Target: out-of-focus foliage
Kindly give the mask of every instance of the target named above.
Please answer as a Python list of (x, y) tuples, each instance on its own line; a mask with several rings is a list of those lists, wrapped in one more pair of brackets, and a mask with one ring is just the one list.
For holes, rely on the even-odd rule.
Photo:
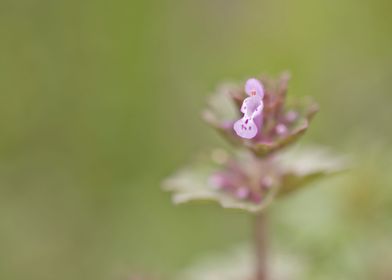
[(159, 187), (160, 181), (181, 164), (188, 161), (190, 155), (205, 148), (224, 145), (216, 133), (202, 123), (199, 117), (205, 99), (216, 83), (222, 79), (239, 80), (262, 73), (276, 75), (286, 68), (292, 73), (290, 93), (298, 97), (312, 95), (321, 107), (309, 133), (301, 140), (322, 144), (352, 156), (355, 168), (345, 175), (321, 184), (281, 202), (271, 209), (272, 240), (293, 251), (300, 251), (315, 262), (310, 279), (390, 279), (392, 214), (391, 133), (390, 125), (392, 41), (391, 1), (383, 0), (314, 1), (306, 0), (249, 1), (205, 0), (198, 1), (148, 0), (144, 1), (0, 0), (0, 279), (84, 279), (126, 279), (133, 274), (157, 275), (169, 280), (179, 270), (209, 251), (222, 251), (234, 244), (249, 239), (248, 218), (240, 213), (225, 211), (211, 205), (173, 207)]
[[(320, 185), (318, 190), (311, 188), (304, 192), (278, 204), (271, 213), (270, 220), (273, 224), (271, 234), (277, 234), (272, 237), (273, 243), (270, 247), (270, 273), (272, 279), (314, 279), (318, 280), (331, 279), (389, 279), (392, 275), (392, 271), (389, 265), (392, 259), (392, 255), (390, 251), (391, 241), (390, 237), (391, 225), (388, 221), (390, 217), (390, 210), (392, 205), (391, 190), (385, 188), (373, 193), (373, 186), (378, 187), (385, 182), (390, 184), (392, 177), (386, 174), (387, 167), (377, 171), (372, 167), (374, 157), (361, 168), (346, 175), (342, 178), (336, 177), (333, 190), (329, 190), (330, 182), (326, 181)], [(248, 279), (254, 269), (252, 265), (254, 261), (252, 250), (242, 248), (238, 250), (226, 251), (221, 248), (218, 255), (213, 249), (204, 257), (194, 263), (179, 274), (179, 279)], [(365, 179), (374, 177), (374, 185), (368, 184)], [(389, 166), (392, 160), (388, 159), (380, 163)]]
[[(247, 199), (242, 199), (238, 198), (233, 194), (228, 192), (223, 189), (218, 189), (217, 185), (213, 183), (213, 176), (223, 167), (209, 159), (203, 159), (205, 160), (189, 166), (178, 171), (169, 178), (164, 181), (163, 188), (164, 190), (172, 192), (172, 199), (175, 204), (180, 204), (192, 201), (213, 201), (219, 203), (223, 208), (238, 209), (244, 210), (253, 213), (260, 212), (270, 205), (278, 190), (277, 186), (267, 191), (258, 204)], [(243, 161), (239, 161), (239, 165), (247, 160), (252, 160), (251, 156), (247, 155), (240, 155), (247, 158)], [(231, 172), (232, 170), (226, 171)]]
[[(326, 176), (335, 174), (347, 169), (348, 160), (340, 156), (334, 155), (324, 148), (312, 146), (307, 148), (282, 150), (273, 157), (265, 159), (257, 158), (249, 152), (238, 150), (233, 155), (229, 155), (225, 151), (217, 149), (211, 153), (211, 158), (205, 157), (192, 165), (181, 169), (163, 182), (163, 189), (172, 192), (173, 201), (176, 205), (192, 201), (208, 200), (218, 202), (223, 208), (239, 209), (254, 213), (258, 213), (265, 210), (276, 197), (281, 197), (299, 190), (313, 182)], [(213, 177), (223, 172), (222, 177), (235, 182), (237, 188), (252, 183), (252, 180), (257, 182), (256, 186), (262, 190), (260, 182), (267, 179), (270, 185), (261, 192), (261, 201), (256, 201), (238, 196), (214, 182)], [(235, 179), (237, 173), (239, 178)]]
[[(178, 280), (217, 280), (221, 279), (234, 280), (244, 279), (249, 280), (253, 279), (254, 271), (254, 266), (255, 260), (252, 251), (248, 246), (243, 245), (229, 250), (225, 250), (220, 254), (214, 253), (198, 262), (191, 267), (184, 270), (183, 272), (179, 273)], [(305, 261), (301, 259), (299, 255), (291, 256), (285, 252), (273, 252), (269, 261), (269, 279), (274, 280), (279, 280), (290, 279), (295, 280), (303, 279), (306, 269), (307, 269)]]

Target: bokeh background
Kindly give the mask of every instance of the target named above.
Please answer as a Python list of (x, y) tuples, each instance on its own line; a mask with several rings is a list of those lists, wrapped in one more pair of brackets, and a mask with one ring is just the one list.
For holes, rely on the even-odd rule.
[(276, 75), (287, 68), (293, 76), (289, 91), (292, 96), (314, 96), (322, 109), (302, 142), (326, 145), (341, 153), (350, 155), (354, 163), (350, 172), (317, 184), (276, 204), (270, 212), (272, 242), (288, 251), (305, 256), (311, 267), (309, 279), (392, 279), (392, 161), (391, 124), (392, 2), (387, 0), (272, 1), (188, 0), (100, 1), (0, 0), (0, 279), (127, 279), (135, 273), (144, 273), (169, 279), (207, 252), (217, 252), (250, 239), (250, 218), (245, 213), (223, 210), (213, 204), (198, 204), (176, 207), (171, 204), (169, 195), (160, 190), (160, 181), (181, 165), (191, 160), (194, 154), (225, 144), (212, 129), (203, 124), (199, 114), (208, 95), (219, 82), (227, 80), (241, 81), (261, 73)]

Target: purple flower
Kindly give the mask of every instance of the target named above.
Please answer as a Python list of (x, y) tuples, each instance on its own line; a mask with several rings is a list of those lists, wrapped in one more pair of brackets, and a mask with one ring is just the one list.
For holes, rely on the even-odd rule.
[(262, 121), (263, 99), (264, 95), (264, 91), (262, 86), (259, 81), (253, 78), (248, 80), (245, 85), (245, 91), (248, 96), (243, 102), (240, 110), (244, 114), (242, 118), (234, 123), (234, 129), (238, 136), (247, 139), (251, 139), (255, 137), (261, 129)]
[(291, 105), (287, 105), (286, 98), (289, 75), (283, 74), (276, 82), (262, 77), (260, 81), (254, 78), (248, 80), (243, 88), (233, 85), (222, 87), (218, 90), (217, 94), (211, 98), (207, 109), (204, 113), (204, 119), (234, 144), (244, 146), (252, 151), (258, 156), (265, 156), (274, 152), (296, 141), (307, 129), (312, 118), (318, 110), (318, 106), (313, 102), (299, 102), (295, 101)]

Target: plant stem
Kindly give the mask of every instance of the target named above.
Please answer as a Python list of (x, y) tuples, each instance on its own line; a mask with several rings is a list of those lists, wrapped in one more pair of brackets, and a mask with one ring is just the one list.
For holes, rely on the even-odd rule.
[(265, 213), (260, 213), (254, 216), (254, 247), (256, 258), (256, 276), (255, 280), (268, 280), (267, 257), (267, 230), (268, 232), (267, 226), (267, 222), (266, 218)]

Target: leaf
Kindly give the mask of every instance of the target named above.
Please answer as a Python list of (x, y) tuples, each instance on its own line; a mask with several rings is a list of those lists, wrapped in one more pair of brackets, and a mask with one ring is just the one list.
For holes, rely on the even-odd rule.
[(309, 183), (321, 178), (344, 171), (349, 164), (347, 158), (335, 155), (330, 151), (328, 149), (314, 146), (302, 149), (292, 149), (278, 155), (277, 158), (278, 163), (284, 171), (284, 174), (282, 178), (282, 183), (279, 191), (278, 196), (282, 196), (305, 187)]
[(239, 209), (254, 213), (259, 212), (266, 208), (271, 203), (273, 198), (275, 195), (275, 191), (271, 191), (260, 203), (254, 203), (239, 199), (226, 192), (220, 190), (216, 190), (209, 180), (211, 175), (220, 169), (217, 167), (212, 167), (210, 162), (185, 168), (179, 171), (171, 177), (164, 181), (163, 185), (163, 189), (173, 193), (173, 202), (176, 204), (180, 204), (192, 201), (214, 201), (219, 203), (224, 208)]
[[(205, 257), (195, 263), (190, 267), (184, 270), (176, 279), (181, 280), (247, 280), (254, 279), (253, 275), (255, 270), (254, 266), (255, 260), (253, 250), (246, 245), (242, 245), (228, 250), (223, 253), (216, 253)], [(269, 268), (270, 274), (269, 276), (271, 280), (285, 280), (289, 279), (294, 280), (304, 279), (303, 278), (308, 269), (305, 260), (302, 256), (289, 254), (281, 250), (275, 250), (270, 257)]]
[(173, 203), (180, 204), (192, 201), (214, 201), (220, 204), (224, 208), (241, 209), (252, 213), (256, 213), (262, 211), (271, 204), (275, 197), (280, 197), (301, 189), (309, 183), (315, 180), (341, 171), (345, 169), (348, 161), (341, 157), (337, 157), (325, 148), (315, 147), (303, 149), (293, 149), (282, 151), (274, 156), (264, 159), (259, 159), (244, 151), (236, 153), (230, 160), (234, 162), (243, 169), (248, 171), (254, 169), (254, 175), (251, 180), (259, 177), (260, 172), (267, 172), (267, 177), (277, 173), (275, 182), (264, 195), (262, 200), (258, 203), (238, 198), (229, 192), (221, 189), (217, 189), (212, 182), (212, 175), (225, 169), (225, 162), (221, 161), (216, 164), (210, 159), (206, 159), (182, 169), (163, 182), (163, 189), (172, 193)]
[(240, 138), (235, 135), (233, 128), (233, 120), (238, 117), (238, 109), (236, 105), (233, 101), (233, 94), (239, 90), (239, 89), (236, 85), (227, 83), (219, 86), (215, 93), (210, 96), (207, 103), (207, 108), (202, 112), (202, 116), (203, 120), (214, 128), (224, 137), (233, 144), (241, 144)]
[(245, 142), (245, 145), (251, 149), (257, 156), (262, 157), (266, 156), (276, 151), (284, 148), (296, 142), (300, 137), (304, 135), (308, 128), (312, 119), (318, 111), (318, 107), (316, 103), (315, 103), (310, 100), (305, 100), (303, 105), (299, 105), (296, 107), (303, 107), (302, 110), (298, 109), (298, 112), (301, 112), (302, 117), (294, 127), (290, 129), (288, 134), (282, 137), (280, 137), (268, 142)]

